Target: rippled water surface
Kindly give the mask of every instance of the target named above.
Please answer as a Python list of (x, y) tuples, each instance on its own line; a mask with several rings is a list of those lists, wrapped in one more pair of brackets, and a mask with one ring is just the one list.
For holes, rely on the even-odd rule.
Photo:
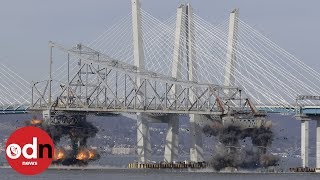
[(320, 179), (320, 174), (309, 174), (287, 173), (277, 174), (279, 173), (228, 173), (202, 172), (177, 171), (165, 170), (143, 170), (121, 169), (112, 169), (108, 168), (94, 169), (63, 170), (53, 169), (49, 169), (43, 173), (39, 175), (30, 177), (31, 176), (23, 176), (18, 174), (9, 168), (0, 168), (1, 177), (0, 179), (47, 179), (51, 180), (56, 179), (89, 179), (93, 180), (106, 179), (118, 180), (123, 179), (132, 180), (136, 179), (143, 180), (149, 179), (156, 180), (160, 180), (181, 179), (188, 180), (215, 179), (256, 180), (269, 180), (273, 179), (288, 180), (298, 179), (301, 180)]

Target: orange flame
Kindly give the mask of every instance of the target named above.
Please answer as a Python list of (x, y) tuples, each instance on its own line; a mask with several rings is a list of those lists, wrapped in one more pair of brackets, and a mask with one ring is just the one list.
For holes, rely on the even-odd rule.
[(29, 122), (33, 125), (38, 125), (42, 123), (44, 121), (37, 119), (33, 119)]
[(76, 157), (77, 160), (82, 160), (83, 161), (88, 160), (88, 152), (84, 151), (79, 151), (79, 152)]
[(89, 151), (89, 160), (94, 159), (96, 155), (97, 154), (93, 151)]
[(65, 159), (66, 155), (66, 153), (64, 149), (60, 148), (61, 149), (55, 149), (54, 156), (53, 160), (55, 161), (59, 161)]
[(39, 120), (36, 116), (33, 116), (31, 120), (29, 121), (31, 125), (38, 125), (42, 124), (43, 120)]
[(79, 160), (84, 161), (91, 160), (95, 158), (96, 158), (97, 152), (94, 150), (90, 150), (86, 148), (82, 148), (78, 153), (76, 156), (76, 159)]

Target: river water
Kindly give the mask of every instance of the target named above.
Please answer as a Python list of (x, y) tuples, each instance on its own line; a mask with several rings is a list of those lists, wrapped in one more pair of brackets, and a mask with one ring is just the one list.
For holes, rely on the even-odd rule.
[(292, 173), (222, 173), (210, 172), (210, 170), (204, 170), (192, 172), (190, 171), (183, 171), (161, 170), (142, 170), (124, 169), (102, 168), (98, 169), (72, 170), (65, 170), (49, 169), (43, 173), (39, 175), (33, 176), (26, 176), (20, 175), (15, 172), (9, 168), (2, 169), (0, 171), (1, 175), (1, 179), (43, 179), (53, 180), (56, 179), (75, 179), (80, 180), (85, 179), (98, 180), (102, 179), (119, 180), (125, 179), (126, 180), (145, 180), (149, 179), (156, 180), (164, 180), (177, 179), (190, 180), (213, 179), (217, 180), (221, 179), (240, 180), (270, 180), (274, 179), (285, 180), (291, 180), (296, 179), (303, 180), (320, 179), (320, 174), (312, 173), (314, 174)]
[[(163, 180), (180, 179), (187, 180), (210, 179), (251, 180), (268, 180), (272, 179), (289, 180), (297, 179), (301, 180), (320, 179), (320, 173), (291, 173), (287, 172), (283, 173), (259, 173), (247, 171), (243, 171), (235, 173), (222, 173), (214, 172), (212, 169), (190, 170), (150, 169), (127, 169), (127, 163), (132, 162), (137, 158), (133, 156), (109, 156), (102, 157), (102, 158), (96, 162), (86, 167), (71, 167), (53, 166), (41, 174), (34, 176), (26, 176), (18, 174), (14, 170), (7, 166), (0, 167), (0, 179), (46, 179), (50, 180), (59, 179), (75, 179), (79, 180), (86, 179), (97, 180), (104, 179), (119, 180), (123, 179), (128, 180), (145, 180), (149, 179), (156, 180)], [(288, 159), (279, 165), (286, 171), (287, 166), (292, 167), (300, 161), (297, 159)]]

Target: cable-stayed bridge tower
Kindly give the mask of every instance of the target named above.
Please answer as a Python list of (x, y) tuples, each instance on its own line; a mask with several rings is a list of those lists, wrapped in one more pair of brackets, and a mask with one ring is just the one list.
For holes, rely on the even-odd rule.
[[(183, 78), (182, 77), (182, 69), (183, 53), (183, 47), (185, 47), (186, 60), (187, 66), (187, 76), (189, 81), (197, 82), (197, 63), (195, 63), (196, 59), (194, 25), (192, 8), (190, 4), (182, 5), (178, 8), (177, 12), (175, 32), (174, 50), (173, 54), (172, 71), (172, 77), (179, 79)], [(191, 140), (190, 155), (190, 160), (194, 162), (199, 162), (203, 161), (202, 133), (202, 129), (199, 125), (200, 115), (191, 114), (189, 115), (190, 121)], [(176, 98), (180, 92), (181, 94), (181, 88), (178, 86), (174, 87), (174, 95)], [(194, 101), (196, 97), (195, 97), (193, 93), (189, 92), (189, 97), (190, 101)], [(183, 37), (185, 38), (183, 42)]]

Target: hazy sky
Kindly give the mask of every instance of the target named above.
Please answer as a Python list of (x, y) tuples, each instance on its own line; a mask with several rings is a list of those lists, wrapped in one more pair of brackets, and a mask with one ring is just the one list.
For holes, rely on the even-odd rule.
[[(48, 68), (48, 41), (52, 40), (68, 46), (81, 42), (90, 42), (96, 38), (110, 26), (129, 13), (131, 9), (131, 0), (54, 0), (50, 1), (46, 0), (0, 0), (0, 59), (10, 66), (14, 66), (15, 70), (29, 81), (43, 79), (47, 76)], [(142, 4), (142, 8), (160, 19), (165, 19), (175, 14), (176, 8), (181, 2), (191, 2), (196, 13), (205, 19), (213, 23), (217, 23), (228, 18), (229, 12), (235, 7), (240, 8), (240, 18), (269, 37), (275, 42), (309, 65), (314, 67), (320, 69), (319, 57), (320, 48), (319, 44), (320, 40), (320, 16), (319, 14), (320, 0), (309, 0), (305, 1), (299, 0), (218, 0), (141, 0)]]

